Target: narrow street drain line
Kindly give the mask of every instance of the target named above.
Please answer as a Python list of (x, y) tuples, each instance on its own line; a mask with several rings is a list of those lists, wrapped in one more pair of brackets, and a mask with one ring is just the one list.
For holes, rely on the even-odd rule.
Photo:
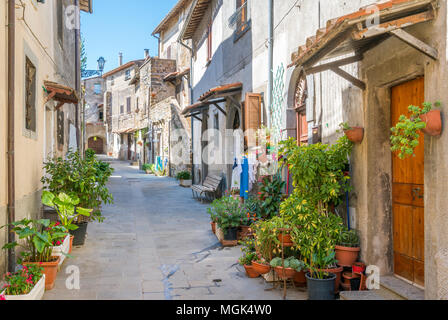
[(159, 268), (164, 276), (164, 279), (162, 280), (164, 287), (164, 295), (166, 300), (171, 300), (173, 299), (172, 292), (173, 290), (171, 282), (170, 283), (169, 278), (175, 274), (179, 269), (179, 265), (163, 265)]

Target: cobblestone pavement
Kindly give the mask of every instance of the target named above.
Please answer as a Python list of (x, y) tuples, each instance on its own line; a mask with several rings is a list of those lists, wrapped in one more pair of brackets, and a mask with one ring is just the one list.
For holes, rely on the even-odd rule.
[[(44, 300), (67, 300), (71, 299), (94, 300), (138, 300), (268, 300), (282, 299), (282, 292), (280, 288), (272, 290), (272, 285), (265, 282), (262, 278), (250, 279), (245, 276), (244, 269), (237, 264), (237, 260), (241, 253), (239, 248), (222, 248), (211, 230), (206, 205), (192, 199), (191, 189), (181, 188), (173, 178), (162, 178), (144, 174), (135, 167), (131, 167), (128, 162), (110, 160), (115, 170), (110, 182), (110, 189), (115, 198), (115, 204), (103, 207), (103, 214), (106, 218), (105, 223), (89, 223), (85, 246), (73, 249), (73, 258), (66, 261), (59, 272), (54, 289), (45, 293)], [(68, 290), (66, 284), (67, 280), (73, 273), (71, 266), (78, 266), (80, 275), (80, 289)], [(308, 295), (298, 289), (289, 288), (287, 299), (306, 299)]]

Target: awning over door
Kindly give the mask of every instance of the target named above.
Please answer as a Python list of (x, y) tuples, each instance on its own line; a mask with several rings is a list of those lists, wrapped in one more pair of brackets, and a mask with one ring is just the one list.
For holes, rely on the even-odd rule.
[(226, 102), (228, 97), (236, 107), (240, 107), (238, 103), (233, 97), (238, 94), (242, 93), (243, 83), (234, 83), (230, 84), (221, 86), (211, 89), (205, 93), (200, 97), (198, 102), (184, 109), (182, 113), (185, 117), (193, 117), (201, 121), (202, 120), (196, 116), (200, 115), (205, 110), (209, 109), (210, 105), (213, 105), (225, 115), (227, 116), (227, 113), (219, 105), (219, 103)]
[(48, 81), (44, 81), (44, 89), (47, 93), (46, 102), (53, 100), (59, 102), (56, 108), (60, 108), (64, 103), (72, 104), (76, 104), (79, 102), (79, 98), (75, 90), (67, 86), (59, 84), (54, 82)]
[[(300, 46), (297, 52), (292, 54), (292, 62), (288, 67), (303, 67), (308, 74), (331, 70), (361, 88), (365, 89), (365, 84), (340, 68), (341, 66), (363, 60), (363, 53), (374, 47), (393, 36), (403, 41), (433, 59), (439, 58), (437, 50), (405, 31), (404, 29), (415, 24), (426, 22), (434, 19), (434, 12), (435, 0), (393, 0), (361, 8), (359, 11), (335, 19), (329, 20), (326, 27), (318, 30), (315, 36), (309, 37), (304, 45)], [(319, 61), (349, 54), (354, 54), (350, 57), (321, 65), (315, 66)], [(380, 24), (374, 24), (376, 18)]]

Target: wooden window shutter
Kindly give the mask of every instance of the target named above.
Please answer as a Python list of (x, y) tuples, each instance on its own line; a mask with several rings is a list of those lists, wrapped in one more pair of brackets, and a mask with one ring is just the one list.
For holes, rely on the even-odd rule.
[(261, 126), (261, 94), (251, 93), (246, 93), (246, 98), (244, 106), (244, 130), (249, 133), (244, 137), (248, 147), (252, 147), (257, 146), (257, 138), (255, 133)]

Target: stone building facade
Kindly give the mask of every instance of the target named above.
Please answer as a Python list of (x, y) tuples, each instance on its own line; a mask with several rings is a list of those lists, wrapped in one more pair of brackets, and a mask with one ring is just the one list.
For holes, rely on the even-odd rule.
[(85, 148), (93, 149), (98, 154), (105, 154), (107, 150), (107, 143), (105, 123), (104, 97), (105, 85), (104, 79), (100, 76), (81, 80), (84, 92), (84, 108), (85, 116), (84, 114), (86, 128), (83, 134), (83, 140), (85, 144)]

